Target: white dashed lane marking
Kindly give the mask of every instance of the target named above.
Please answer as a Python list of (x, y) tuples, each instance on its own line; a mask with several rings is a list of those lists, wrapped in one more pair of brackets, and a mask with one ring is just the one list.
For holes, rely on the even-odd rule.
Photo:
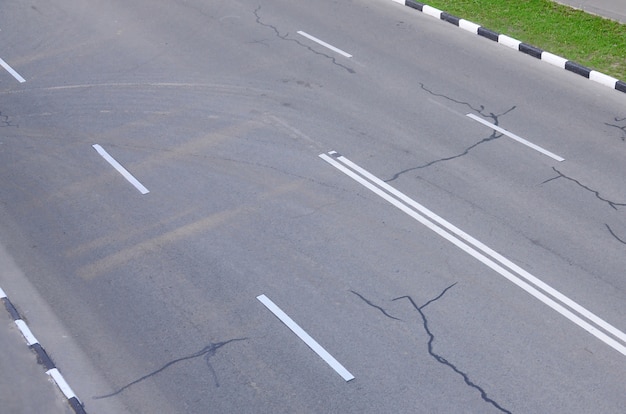
[(479, 117), (473, 114), (467, 114), (466, 116), (496, 131), (526, 146), (530, 148), (559, 162), (564, 161), (564, 158), (553, 153), (533, 143), (510, 132)]
[(352, 55), (323, 41), (307, 33), (302, 31), (298, 31), (297, 33), (323, 46), (345, 57), (350, 58), (352, 57)]
[(139, 191), (143, 194), (149, 193), (149, 190), (142, 184), (128, 171), (118, 162), (105, 150), (98, 144), (95, 144), (91, 146), (111, 165)]
[(263, 294), (256, 298), (269, 310), (277, 317), (302, 340), (329, 365), (346, 381), (354, 379), (353, 375), (307, 333), (272, 301)]
[(15, 78), (18, 82), (23, 83), (25, 82), (25, 79), (18, 73), (9, 65), (2, 59), (0, 57), (0, 66), (1, 66)]

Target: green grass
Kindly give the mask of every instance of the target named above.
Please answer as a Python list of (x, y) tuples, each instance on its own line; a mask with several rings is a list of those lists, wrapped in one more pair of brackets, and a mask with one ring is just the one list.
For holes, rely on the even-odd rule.
[(547, 0), (416, 0), (453, 15), (473, 22), (491, 30), (501, 33), (611, 76), (626, 81), (626, 25), (607, 19), (596, 16)]

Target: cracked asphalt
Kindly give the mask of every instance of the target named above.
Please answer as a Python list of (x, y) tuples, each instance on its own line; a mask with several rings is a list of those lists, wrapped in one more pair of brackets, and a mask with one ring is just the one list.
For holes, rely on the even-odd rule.
[[(27, 80), (22, 83), (0, 68), (0, 287), (6, 292), (89, 413), (376, 413), (393, 412), (560, 413), (619, 412), (624, 407), (626, 266), (626, 196), (622, 179), (626, 174), (626, 96), (387, 0), (361, 2), (219, 1), (38, 0), (6, 3), (0, 16), (1, 58)], [(69, 408), (5, 314), (4, 329), (0, 329), (0, 407), (11, 406), (11, 412), (67, 412)], [(264, 293), (355, 378), (347, 381), (256, 298)], [(564, 157), (560, 163), (478, 122), (477, 117)], [(107, 151), (115, 165), (93, 149), (96, 144)], [(142, 194), (130, 177), (150, 190)], [(323, 44), (297, 33), (305, 31)]]
[(171, 366), (180, 362), (197, 358), (204, 357), (208, 368), (214, 379), (216, 389), (220, 386), (218, 377), (210, 362), (210, 358), (215, 355), (218, 349), (232, 342), (246, 340), (246, 338), (238, 338), (208, 345), (201, 350), (193, 354), (183, 357), (178, 358), (168, 362), (158, 369), (139, 378), (123, 386), (110, 394), (94, 397), (94, 399), (99, 399), (110, 398), (123, 392), (127, 389), (148, 379), (162, 372)]
[[(413, 171), (429, 167), (437, 163), (449, 161), (468, 155), (469, 152), (480, 145), (502, 137), (503, 135), (494, 130), (488, 137), (486, 137), (464, 149), (461, 153), (434, 160), (418, 166), (409, 168), (396, 173), (390, 178), (385, 181), (389, 182), (394, 181), (401, 175)], [(489, 119), (494, 125), (499, 126), (500, 122), (499, 118), (506, 115), (515, 109), (515, 106), (499, 114), (496, 114), (492, 112), (486, 112), (484, 105), (474, 106), (467, 102), (463, 102), (447, 96), (439, 94), (427, 89), (423, 84), (420, 84), (423, 90), (436, 97), (439, 97), (459, 105), (468, 107), (470, 110), (486, 119)]]
[(289, 33), (281, 34), (278, 29), (274, 26), (270, 24), (263, 22), (260, 15), (261, 11), (261, 5), (253, 12), (256, 17), (256, 22), (260, 25), (269, 28), (273, 30), (277, 38), (286, 41), (293, 42), (313, 53), (317, 55), (322, 56), (328, 59), (335, 65), (340, 67), (344, 69), (349, 73), (353, 74), (356, 73), (355, 70), (343, 64), (339, 63), (335, 57), (325, 53), (323, 53), (311, 47), (306, 45), (295, 38), (291, 37), (294, 35)]
[(577, 180), (564, 174), (555, 167), (551, 168), (558, 174), (556, 177), (546, 180), (541, 183), (542, 185), (558, 179), (563, 178), (567, 180), (575, 183), (581, 188), (595, 195), (597, 199), (608, 204), (612, 209), (616, 210), (620, 207), (626, 206), (626, 203), (612, 201), (603, 197), (598, 191), (588, 187)]

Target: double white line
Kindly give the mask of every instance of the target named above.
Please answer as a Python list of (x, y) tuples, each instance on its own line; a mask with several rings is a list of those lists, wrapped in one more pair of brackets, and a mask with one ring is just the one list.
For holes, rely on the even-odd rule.
[(323, 160), (404, 212), (414, 219), (501, 275), (539, 300), (619, 352), (626, 357), (626, 334), (602, 319), (490, 248), (383, 181), (336, 152), (333, 151), (319, 155)]

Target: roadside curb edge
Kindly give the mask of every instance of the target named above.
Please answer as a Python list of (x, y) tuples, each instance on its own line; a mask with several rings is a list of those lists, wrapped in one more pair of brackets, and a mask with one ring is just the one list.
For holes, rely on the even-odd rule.
[(48, 354), (33, 334), (30, 329), (4, 291), (0, 288), (0, 299), (4, 304), (7, 311), (22, 334), (29, 348), (34, 351), (37, 357), (37, 362), (44, 367), (46, 372), (59, 388), (67, 399), (70, 405), (76, 414), (86, 414), (83, 405), (67, 383), (62, 375)]
[(491, 30), (423, 3), (412, 0), (390, 0), (419, 11), (430, 16), (447, 22), (475, 34), (517, 50), (523, 53), (584, 77), (593, 81), (621, 92), (626, 93), (626, 82), (617, 79), (559, 56), (553, 54), (534, 46), (522, 42), (503, 34)]

